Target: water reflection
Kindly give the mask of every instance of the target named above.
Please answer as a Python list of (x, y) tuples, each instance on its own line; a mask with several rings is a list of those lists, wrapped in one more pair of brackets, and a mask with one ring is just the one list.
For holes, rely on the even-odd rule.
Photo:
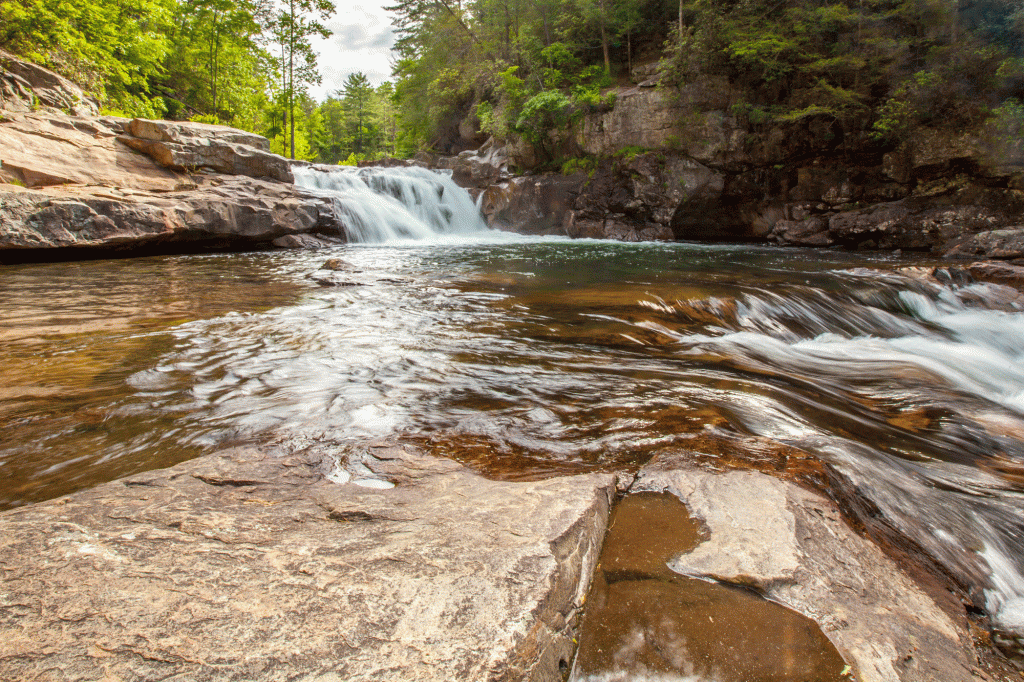
[[(134, 378), (152, 370), (158, 358), (174, 351), (176, 340), (169, 331), (186, 321), (224, 314), (239, 308), (261, 310), (293, 301), (302, 289), (295, 279), (280, 276), (289, 267), (252, 254), (229, 257), (182, 257), (5, 266), (0, 281), (0, 298), (4, 321), (0, 329), (0, 461), (0, 508), (46, 499), (138, 471), (173, 464), (203, 453), (207, 434), (193, 430), (174, 413), (150, 409)], [(175, 387), (164, 386), (165, 396)]]
[(626, 496), (616, 507), (587, 602), (578, 652), (571, 681), (614, 682), (630, 680), (663, 680), (733, 682), (832, 682), (849, 678), (844, 660), (814, 622), (786, 608), (763, 599), (746, 590), (675, 575), (665, 565), (670, 559), (694, 548), (701, 541), (702, 525), (690, 518), (685, 506), (671, 494), (643, 493)]

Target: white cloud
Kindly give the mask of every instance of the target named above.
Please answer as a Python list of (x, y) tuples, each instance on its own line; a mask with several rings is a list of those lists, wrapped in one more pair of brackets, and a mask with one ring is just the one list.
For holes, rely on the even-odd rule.
[(349, 75), (356, 72), (363, 72), (374, 86), (391, 79), (391, 48), (394, 43), (392, 16), (380, 6), (368, 3), (363, 0), (336, 0), (337, 11), (327, 25), (332, 32), (331, 38), (314, 40), (314, 46), (319, 56), (318, 62), (323, 79), (321, 85), (311, 87), (310, 92), (317, 99), (321, 101), (334, 91), (340, 89)]

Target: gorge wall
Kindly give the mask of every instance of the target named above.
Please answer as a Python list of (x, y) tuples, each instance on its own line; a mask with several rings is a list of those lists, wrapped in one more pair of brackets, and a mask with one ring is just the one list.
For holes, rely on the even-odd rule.
[[(561, 173), (538, 173), (539, 154), (520, 139), (505, 145), (492, 141), (452, 158), (421, 154), (412, 162), (385, 160), (384, 165), (413, 163), (452, 171), (454, 179), (475, 196), (490, 226), (524, 232), (625, 240), (672, 240), (766, 242), (783, 245), (914, 251), (961, 258), (1024, 259), (1024, 141), (994, 124), (967, 131), (918, 127), (900, 145), (881, 145), (865, 131), (849, 135), (826, 115), (813, 115), (759, 129), (736, 113), (743, 94), (724, 80), (692, 83), (679, 88), (661, 87), (656, 78), (614, 91), (614, 104), (594, 108), (556, 136), (571, 154)], [(294, 185), (289, 160), (269, 153), (265, 138), (220, 126), (99, 117), (97, 107), (75, 84), (3, 52), (0, 95), (0, 207), (4, 223), (0, 244), (8, 260), (46, 252), (51, 258), (67, 254), (255, 248), (270, 246), (313, 247), (344, 238), (344, 224), (329, 201)]]
[(857, 135), (845, 134), (828, 115), (811, 115), (760, 130), (733, 114), (743, 96), (724, 80), (667, 88), (653, 80), (615, 91), (614, 105), (585, 114), (569, 133), (583, 162), (565, 166), (582, 170), (571, 174), (531, 173), (513, 179), (508, 169), (535, 166), (538, 156), (521, 140), (500, 149), (492, 142), (479, 152), (464, 152), (456, 159), (433, 159), (434, 166), (453, 168), (457, 181), (483, 195), (481, 206), (491, 225), (579, 237), (713, 241), (766, 242), (784, 245), (915, 251), (958, 257), (1024, 258), (1024, 142), (995, 123), (969, 131), (918, 127), (899, 145), (877, 143), (866, 130)]

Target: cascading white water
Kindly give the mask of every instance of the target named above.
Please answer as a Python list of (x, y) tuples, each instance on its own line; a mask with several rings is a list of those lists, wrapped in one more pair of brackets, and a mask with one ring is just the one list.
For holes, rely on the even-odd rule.
[(344, 223), (348, 241), (355, 243), (383, 243), (401, 240), (429, 240), (444, 235), (465, 235), (488, 231), (478, 209), (467, 192), (453, 182), (451, 176), (417, 167), (390, 168), (312, 167), (295, 167), (293, 171), (296, 185), (331, 196)]

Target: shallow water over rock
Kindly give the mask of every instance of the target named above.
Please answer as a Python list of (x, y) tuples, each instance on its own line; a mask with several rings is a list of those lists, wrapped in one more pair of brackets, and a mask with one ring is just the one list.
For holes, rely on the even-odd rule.
[[(285, 443), (326, 442), (342, 461), (370, 438), (394, 435), (458, 459), (491, 476), (524, 480), (570, 471), (634, 469), (665, 448), (686, 447), (714, 466), (773, 466), (783, 472), (817, 461), (837, 470), (897, 530), (979, 592), (980, 605), (1009, 625), (1021, 607), (1024, 546), (1024, 317), (1019, 293), (989, 284), (947, 285), (899, 271), (916, 261), (825, 252), (743, 247), (530, 240), (494, 235), (437, 242), (343, 247), (326, 253), (275, 253), (4, 267), (0, 356), (1, 506), (10, 507), (55, 496), (144, 469), (165, 466), (239, 439), (273, 438)], [(352, 267), (307, 277), (332, 255)]]
[(668, 569), (668, 561), (700, 544), (704, 529), (699, 521), (691, 518), (685, 506), (671, 494), (646, 492), (626, 496), (614, 510), (587, 604), (572, 681), (609, 682), (632, 680), (744, 682), (837, 682), (849, 669), (837, 650), (813, 621), (740, 587), (728, 586), (679, 575)]

